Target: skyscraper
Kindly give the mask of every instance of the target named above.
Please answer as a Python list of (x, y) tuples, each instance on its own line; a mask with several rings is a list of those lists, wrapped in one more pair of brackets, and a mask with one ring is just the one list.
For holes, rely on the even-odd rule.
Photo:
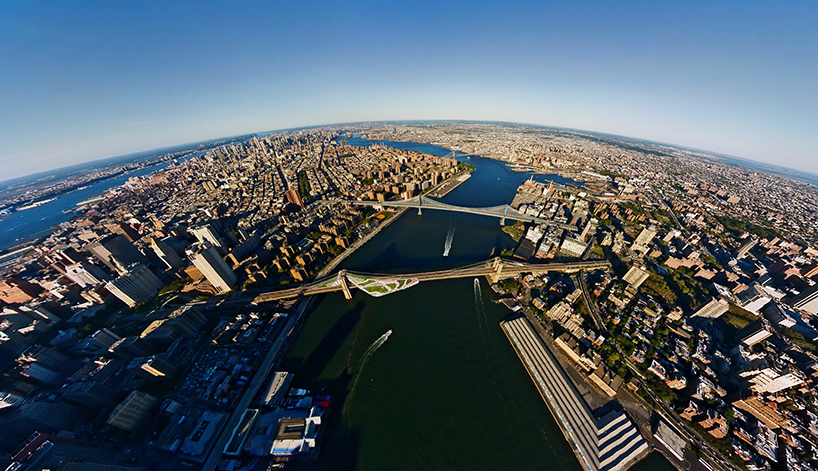
[(200, 245), (187, 252), (188, 256), (193, 263), (214, 287), (221, 293), (230, 291), (237, 280), (236, 276), (214, 247), (206, 245)]
[(736, 259), (741, 259), (745, 257), (749, 253), (751, 249), (757, 245), (758, 240), (754, 238), (751, 238), (741, 246), (736, 252)]
[(295, 189), (290, 189), (285, 192), (285, 194), (288, 202), (297, 205), (301, 208), (304, 209), (304, 204), (301, 196), (299, 190)]
[(200, 243), (208, 243), (213, 246), (222, 249), (226, 245), (223, 239), (219, 236), (214, 227), (210, 224), (204, 224), (189, 228), (189, 232), (195, 236)]
[(112, 234), (88, 245), (85, 249), (90, 252), (112, 270), (122, 274), (128, 274), (127, 267), (135, 263), (144, 265), (148, 265), (148, 260), (125, 236)]
[(81, 287), (94, 286), (111, 278), (99, 267), (91, 264), (86, 261), (82, 261), (80, 262), (65, 266), (65, 276)]
[(811, 314), (818, 314), (818, 284), (803, 291), (798, 295), (793, 298), (790, 302), (790, 304), (793, 308), (807, 312)]
[(129, 272), (113, 281), (107, 283), (106, 288), (119, 299), (126, 303), (131, 308), (154, 297), (162, 287), (162, 283), (150, 269), (140, 264), (133, 264), (127, 267)]
[(181, 269), (184, 265), (184, 261), (172, 247), (163, 240), (151, 239), (151, 246), (159, 259), (171, 270), (176, 270)]
[(631, 248), (632, 251), (642, 253), (647, 253), (649, 249), (648, 246), (651, 243), (657, 232), (654, 227), (650, 227), (642, 230), (635, 240)]
[(632, 266), (629, 270), (624, 277), (623, 280), (628, 283), (634, 288), (638, 288), (644, 281), (648, 279), (650, 273), (637, 266)]

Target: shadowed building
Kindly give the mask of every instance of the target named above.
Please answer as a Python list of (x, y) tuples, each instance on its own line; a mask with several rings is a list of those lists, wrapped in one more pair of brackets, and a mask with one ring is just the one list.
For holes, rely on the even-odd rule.
[(214, 247), (202, 246), (201, 245), (187, 252), (188, 256), (195, 266), (216, 289), (218, 293), (222, 293), (230, 291), (236, 282), (237, 278), (233, 271), (222, 258)]

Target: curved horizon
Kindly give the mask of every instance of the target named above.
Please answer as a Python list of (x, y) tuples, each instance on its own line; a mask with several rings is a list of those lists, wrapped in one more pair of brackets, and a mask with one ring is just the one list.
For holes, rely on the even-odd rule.
[[(99, 163), (101, 167), (108, 160), (145, 157), (149, 157), (186, 149), (199, 145), (225, 140), (231, 140), (254, 135), (268, 135), (273, 133), (346, 126), (355, 126), (367, 124), (408, 123), (471, 123), (526, 126), (565, 131), (600, 135), (615, 138), (626, 139), (652, 145), (657, 145), (671, 147), (683, 151), (692, 151), (710, 154), (714, 157), (739, 160), (758, 165), (802, 175), (818, 179), (818, 174), (799, 169), (748, 158), (677, 144), (652, 140), (648, 138), (642, 138), (584, 129), (515, 121), (452, 119), (404, 119), (402, 120), (369, 120), (290, 127), (271, 130), (257, 131), (217, 137), (141, 150), (79, 162), (69, 165), (4, 179), (0, 179), (0, 183), (9, 183), (15, 181), (24, 181), (30, 178), (44, 176), (51, 173), (64, 171), (74, 168), (91, 167), (95, 163)], [(818, 186), (818, 182), (809, 182), (814, 184)]]

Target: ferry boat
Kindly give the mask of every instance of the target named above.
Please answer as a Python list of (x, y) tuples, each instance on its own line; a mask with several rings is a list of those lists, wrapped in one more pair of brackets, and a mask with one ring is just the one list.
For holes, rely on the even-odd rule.
[(56, 197), (52, 197), (54, 198), (50, 198), (42, 200), (20, 207), (17, 208), (17, 211), (21, 211), (41, 206), (50, 202), (54, 201), (58, 198)]

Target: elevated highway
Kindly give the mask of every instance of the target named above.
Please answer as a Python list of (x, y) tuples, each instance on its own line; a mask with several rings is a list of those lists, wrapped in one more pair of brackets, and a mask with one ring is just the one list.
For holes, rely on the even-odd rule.
[(338, 291), (343, 291), (346, 298), (351, 299), (351, 290), (356, 287), (374, 296), (381, 296), (411, 287), (420, 282), (426, 281), (487, 276), (493, 283), (506, 277), (527, 273), (539, 274), (556, 271), (570, 273), (582, 270), (606, 269), (611, 267), (609, 260), (591, 260), (535, 264), (518, 262), (497, 257), (489, 260), (454, 269), (404, 274), (384, 274), (357, 272), (342, 270), (336, 273), (293, 288), (271, 291), (259, 294), (251, 303), (258, 304), (284, 299)]

